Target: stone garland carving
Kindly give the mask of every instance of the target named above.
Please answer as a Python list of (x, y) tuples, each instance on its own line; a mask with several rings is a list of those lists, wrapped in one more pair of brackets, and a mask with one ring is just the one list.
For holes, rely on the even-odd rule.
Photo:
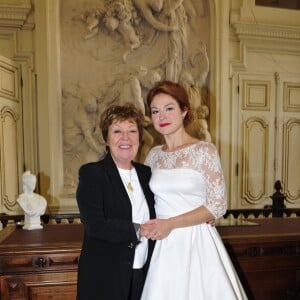
[[(105, 152), (105, 145), (98, 127), (100, 115), (105, 108), (114, 103), (122, 104), (131, 101), (145, 113), (147, 121), (145, 125), (142, 143), (137, 159), (143, 162), (148, 152), (153, 146), (162, 142), (162, 138), (153, 130), (145, 101), (148, 90), (157, 81), (164, 79), (180, 82), (186, 89), (189, 95), (194, 113), (195, 119), (188, 129), (191, 134), (203, 140), (211, 141), (207, 121), (209, 114), (206, 83), (209, 70), (209, 62), (206, 43), (199, 37), (193, 40), (197, 27), (197, 19), (204, 16), (205, 0), (194, 2), (190, 0), (107, 0), (90, 2), (80, 0), (71, 12), (67, 21), (64, 19), (67, 9), (62, 6), (62, 15), (61, 19), (62, 35), (66, 45), (62, 50), (62, 68), (66, 69), (62, 85), (64, 164), (64, 193), (73, 194), (77, 186), (78, 168), (84, 163), (98, 160)], [(85, 77), (80, 74), (75, 77), (70, 57), (77, 57), (83, 73), (90, 65), (90, 74)]]

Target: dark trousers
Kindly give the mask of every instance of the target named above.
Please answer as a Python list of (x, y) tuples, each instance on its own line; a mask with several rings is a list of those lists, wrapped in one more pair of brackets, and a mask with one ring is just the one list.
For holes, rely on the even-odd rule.
[(144, 269), (133, 269), (132, 279), (131, 284), (129, 299), (127, 300), (140, 300), (144, 284), (145, 278), (145, 274)]

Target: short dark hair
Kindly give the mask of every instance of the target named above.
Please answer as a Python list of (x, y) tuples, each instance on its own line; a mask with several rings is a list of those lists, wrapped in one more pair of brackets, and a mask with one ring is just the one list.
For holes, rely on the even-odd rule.
[(145, 119), (143, 114), (142, 111), (137, 108), (132, 104), (131, 103), (127, 103), (123, 105), (113, 105), (109, 107), (102, 113), (99, 125), (102, 131), (102, 135), (105, 142), (107, 142), (108, 132), (110, 125), (115, 121), (121, 121), (130, 120), (134, 121), (137, 125), (139, 134), (139, 142), (143, 141), (142, 140), (143, 130)]
[(165, 80), (164, 81), (160, 81), (155, 84), (149, 91), (147, 97), (147, 104), (149, 108), (151, 104), (154, 97), (155, 96), (159, 94), (166, 94), (170, 96), (176, 100), (181, 110), (187, 112), (183, 120), (183, 123), (185, 127), (190, 124), (193, 120), (193, 113), (192, 113), (188, 95), (184, 87), (177, 83), (171, 81)]

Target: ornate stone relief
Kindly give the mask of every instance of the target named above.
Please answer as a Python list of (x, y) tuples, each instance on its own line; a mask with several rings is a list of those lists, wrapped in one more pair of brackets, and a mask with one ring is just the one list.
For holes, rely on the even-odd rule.
[[(77, 175), (79, 166), (84, 163), (97, 160), (105, 153), (105, 147), (98, 124), (101, 113), (106, 107), (114, 103), (132, 102), (148, 115), (145, 100), (147, 92), (154, 82), (164, 79), (179, 82), (185, 86), (190, 97), (196, 120), (189, 128), (190, 132), (202, 139), (211, 140), (207, 122), (209, 114), (208, 92), (209, 56), (209, 5), (207, 0), (196, 1), (186, 0), (83, 0), (78, 1), (64, 0), (60, 5), (61, 53), (64, 161), (64, 185), (66, 194), (73, 194), (77, 184)], [(142, 144), (137, 159), (143, 161), (150, 148), (162, 142), (161, 137), (156, 134), (152, 127), (150, 119), (147, 117)]]

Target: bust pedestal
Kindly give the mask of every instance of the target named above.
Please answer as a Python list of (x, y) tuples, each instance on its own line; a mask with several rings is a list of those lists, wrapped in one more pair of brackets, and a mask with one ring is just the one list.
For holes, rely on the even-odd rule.
[(25, 230), (30, 230), (41, 229), (44, 227), (41, 225), (41, 221), (40, 216), (30, 216), (26, 214), (24, 216), (24, 226), (22, 228)]

